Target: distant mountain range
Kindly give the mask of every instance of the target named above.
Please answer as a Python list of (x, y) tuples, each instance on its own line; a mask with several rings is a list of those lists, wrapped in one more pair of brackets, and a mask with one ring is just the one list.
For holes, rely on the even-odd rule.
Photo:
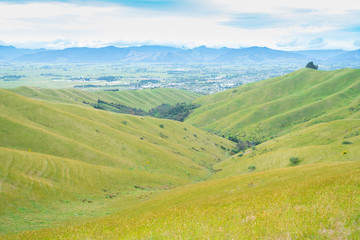
[(276, 50), (264, 47), (254, 47), (237, 49), (222, 47), (224, 48), (208, 48), (204, 46), (191, 49), (185, 49), (163, 46), (151, 46), (129, 47), (120, 48), (112, 46), (100, 48), (89, 48), (85, 47), (79, 48), (68, 48), (61, 50), (33, 49), (22, 49), (11, 46), (0, 46), (0, 61), (17, 62), (46, 63), (102, 63), (113, 62), (146, 63), (232, 63), (236, 64), (271, 63), (302, 63), (308, 61), (314, 61), (317, 63), (336, 63), (340, 61), (344, 63), (353, 63), (360, 62), (360, 50), (353, 51), (333, 50), (286, 51)]

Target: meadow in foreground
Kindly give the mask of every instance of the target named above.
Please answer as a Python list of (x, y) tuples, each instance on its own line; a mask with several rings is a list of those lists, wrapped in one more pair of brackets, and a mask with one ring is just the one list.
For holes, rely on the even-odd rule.
[(8, 236), (7, 239), (356, 239), (360, 237), (360, 185), (360, 162), (347, 162), (345, 163), (326, 163), (280, 169), (232, 177), (195, 184), (175, 189), (116, 214), (111, 215), (89, 223), (68, 225), (60, 228), (26, 232), (13, 236)]

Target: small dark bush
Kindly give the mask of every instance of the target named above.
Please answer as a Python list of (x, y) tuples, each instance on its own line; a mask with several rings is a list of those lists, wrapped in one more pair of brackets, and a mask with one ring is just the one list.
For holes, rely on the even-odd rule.
[(225, 147), (221, 145), (220, 148), (224, 150), (226, 150), (226, 147)]
[(291, 165), (293, 166), (297, 165), (300, 161), (298, 157), (291, 157), (289, 160)]
[(343, 141), (342, 144), (352, 144), (352, 142), (348, 141)]
[(251, 173), (253, 171), (257, 168), (254, 166), (249, 166), (248, 169)]
[(230, 154), (233, 155), (234, 155), (240, 152), (241, 151), (237, 148), (235, 148), (231, 150)]
[(166, 134), (160, 133), (160, 137), (166, 139), (169, 137), (165, 135)]
[(164, 125), (162, 124), (158, 125), (161, 127), (159, 128), (164, 128)]

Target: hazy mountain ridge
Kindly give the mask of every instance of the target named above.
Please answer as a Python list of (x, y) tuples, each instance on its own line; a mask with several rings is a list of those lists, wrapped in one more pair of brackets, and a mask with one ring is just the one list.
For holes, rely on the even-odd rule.
[(300, 63), (308, 61), (317, 61), (322, 63), (326, 62), (333, 63), (338, 61), (349, 62), (359, 61), (359, 50), (354, 51), (334, 50), (285, 51), (272, 49), (265, 47), (253, 47), (236, 49), (223, 47), (224, 48), (209, 48), (202, 46), (191, 49), (184, 49), (172, 47), (160, 46), (149, 46), (129, 47), (122, 48), (111, 46), (99, 48), (91, 48), (83, 47), (67, 48), (62, 50), (30, 49), (20, 49), (10, 46), (0, 46), (0, 60), (4, 60), (14, 62), (37, 62), (60, 63), (93, 62), (122, 62), (145, 63), (251, 63), (278, 63), (282, 62), (289, 63)]

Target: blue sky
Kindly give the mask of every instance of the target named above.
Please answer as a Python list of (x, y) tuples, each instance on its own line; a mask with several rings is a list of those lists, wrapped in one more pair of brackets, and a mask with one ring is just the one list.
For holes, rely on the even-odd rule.
[(73, 0), (59, 1), (33, 0), (9, 1), (0, 0), (0, 45), (13, 45), (18, 47), (59, 49), (69, 47), (99, 47), (111, 45), (120, 46), (155, 44), (189, 48), (205, 45), (209, 47), (231, 47), (236, 48), (254, 46), (263, 46), (285, 50), (328, 49), (341, 49), (354, 50), (360, 48), (360, 4), (352, 0), (335, 1), (331, 0), (304, 0), (300, 1), (282, 0), (253, 0), (249, 1), (229, 0), (117, 0), (97, 1)]

